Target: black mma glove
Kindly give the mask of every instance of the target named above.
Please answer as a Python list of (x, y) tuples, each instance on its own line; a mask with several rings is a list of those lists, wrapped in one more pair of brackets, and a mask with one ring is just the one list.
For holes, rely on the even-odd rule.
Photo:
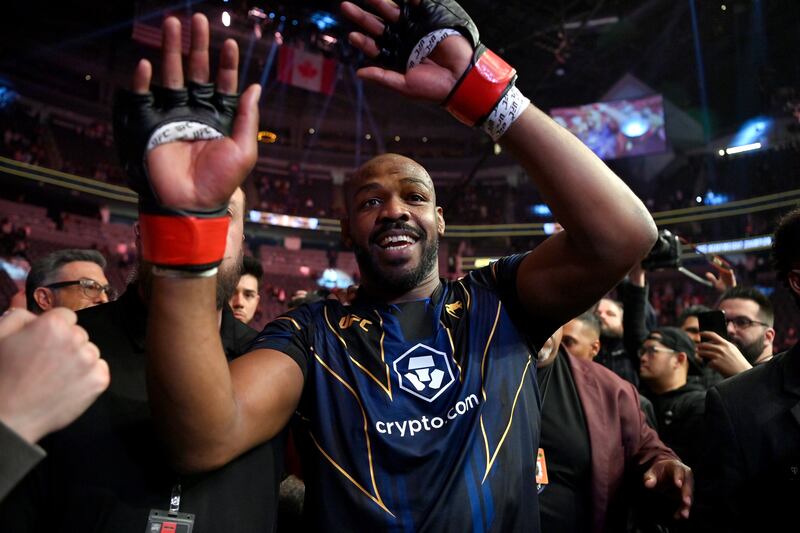
[(152, 93), (137, 94), (123, 89), (116, 94), (113, 109), (113, 127), (115, 144), (122, 164), (128, 176), (129, 186), (139, 194), (140, 230), (143, 259), (159, 267), (197, 273), (212, 269), (221, 263), (226, 245), (228, 221), (225, 205), (202, 211), (188, 211), (162, 206), (150, 184), (147, 166), (147, 153), (154, 148), (167, 142), (215, 139), (230, 135), (238, 103), (238, 96), (215, 93), (213, 83), (202, 84), (190, 82), (188, 88), (172, 89), (156, 87)]
[(454, 0), (422, 0), (418, 6), (413, 6), (406, 0), (396, 0), (401, 12), (397, 22), (386, 24), (383, 35), (375, 41), (381, 50), (377, 61), (387, 68), (404, 72), (419, 64), (442, 40), (451, 35), (460, 34), (470, 43), (474, 51), (470, 64), (443, 103), (447, 110), (460, 121), (470, 126), (482, 126), (490, 119), (484, 128), (494, 138), (498, 138), (520, 114), (529, 101), (517, 91), (505, 98), (513, 88), (517, 76), (515, 69), (480, 43), (477, 27), (467, 13)]
[[(474, 49), (479, 46), (479, 33), (473, 21), (460, 5), (451, 0), (422, 0), (419, 6), (412, 6), (405, 0), (396, 1), (401, 11), (399, 21), (386, 25), (382, 36), (375, 41), (380, 48), (378, 60), (384, 67), (404, 73), (409, 67), (408, 62), (413, 52), (426, 36), (438, 30), (449, 29), (459, 33), (468, 40)], [(426, 57), (438, 41), (423, 55)], [(418, 64), (420, 60), (416, 60), (414, 64)]]

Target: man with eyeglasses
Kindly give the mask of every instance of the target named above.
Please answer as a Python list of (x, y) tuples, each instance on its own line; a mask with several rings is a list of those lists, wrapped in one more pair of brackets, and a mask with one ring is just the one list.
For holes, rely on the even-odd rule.
[(724, 339), (714, 332), (706, 331), (700, 332), (701, 341), (697, 346), (697, 355), (708, 362), (709, 366), (717, 371), (724, 377), (730, 377), (772, 359), (773, 353), (773, 341), (775, 336), (774, 323), (774, 310), (771, 301), (755, 288), (738, 286), (727, 289), (721, 296), (716, 308), (725, 312), (728, 339)]
[[(153, 265), (142, 261), (137, 266), (137, 278), (116, 301), (77, 312), (78, 322), (100, 350), (113, 378), (108, 389), (76, 422), (44, 439), (41, 447), (49, 454), (0, 507), (0, 531), (88, 531), (96, 533), (138, 533), (155, 530), (150, 511), (166, 513), (174, 503), (179, 512), (192, 514), (197, 523), (193, 531), (256, 533), (272, 530), (275, 519), (279, 475), (282, 465), (282, 433), (214, 472), (184, 476), (170, 464), (169, 455), (157, 433), (157, 423), (151, 415), (147, 388), (146, 361), (149, 348), (145, 340), (153, 298)], [(235, 319), (227, 303), (239, 280), (242, 258), (245, 204), (243, 191), (237, 188), (226, 207), (229, 222), (224, 244), (224, 254), (216, 281), (216, 312), (212, 322), (195, 332), (195, 343), (217, 342), (227, 358), (232, 360), (244, 352), (258, 332)], [(154, 531), (168, 531), (166, 526)]]
[[(777, 354), (768, 361), (723, 382), (707, 392), (705, 447), (708, 451), (697, 474), (698, 486), (698, 531), (748, 532), (753, 531), (793, 531), (797, 520), (797, 503), (800, 499), (800, 344), (796, 344), (786, 352)], [(778, 281), (785, 285), (800, 308), (800, 209), (794, 209), (778, 223), (773, 240), (773, 258)], [(769, 328), (762, 324), (752, 324), (748, 329), (763, 330)], [(766, 323), (771, 320), (750, 315), (749, 319)], [(732, 311), (726, 318), (735, 318)], [(733, 321), (728, 329), (737, 325)], [(759, 334), (750, 332), (757, 339)]]
[(106, 260), (99, 251), (88, 249), (66, 249), (53, 252), (34, 262), (26, 280), (26, 297), (28, 310), (36, 314), (40, 314), (56, 307), (64, 307), (76, 311), (116, 299), (116, 294), (105, 276)]
[(696, 360), (694, 343), (683, 330), (673, 327), (661, 327), (651, 331), (639, 351), (640, 361), (640, 377), (647, 396), (652, 402), (655, 409), (659, 435), (664, 442), (677, 453), (680, 458), (691, 467), (695, 467), (699, 459), (705, 398), (705, 389), (700, 383), (688, 381), (689, 373), (700, 374), (700, 367)]
[[(473, 21), (451, 0), (400, 3), (370, 2), (377, 15), (347, 1), (341, 5), (345, 15), (366, 33), (352, 32), (349, 41), (372, 58), (381, 54), (372, 37), (386, 32), (395, 71), (365, 66), (357, 73), (413, 98), (440, 103), (453, 91), (453, 114), (473, 124), (483, 119), (491, 134), (528, 170), (565, 229), (528, 254), (505, 257), (457, 282), (439, 279), (437, 247), (446, 225), (429, 173), (419, 164), (398, 154), (383, 154), (361, 166), (344, 185), (346, 207), (341, 226), (343, 244), (355, 250), (362, 278), (357, 299), (348, 307), (333, 299), (300, 307), (270, 323), (242, 358), (229, 365), (208, 325), (213, 317), (212, 294), (222, 242), (211, 238), (197, 246), (181, 228), (222, 227), (216, 208), (244, 179), (256, 161), (259, 85), (253, 85), (242, 94), (233, 125), (215, 117), (235, 116), (224, 96), (237, 90), (237, 48), (229, 39), (220, 63), (215, 105), (199, 90), (209, 81), (208, 22), (202, 15), (193, 16), (188, 77), (183, 76), (180, 21), (166, 18), (162, 65), (168, 98), (180, 105), (150, 114), (151, 63), (140, 61), (127, 105), (117, 114), (118, 131), (134, 140), (125, 155), (131, 184), (150, 196), (148, 217), (166, 231), (141, 234), (157, 267), (148, 330), (148, 386), (153, 412), (180, 468), (196, 473), (216, 469), (277, 434), (294, 415), (303, 432), (307, 492), (304, 509), (305, 531), (540, 531), (535, 482), (540, 406), (536, 382), (532, 378), (533, 354), (554, 329), (604, 295), (652, 247), (657, 231), (642, 204), (600, 160), (511, 87), (512, 69), (480, 49)], [(187, 251), (180, 262), (168, 256), (170, 242)], [(148, 139), (170, 139), (174, 141), (148, 149)], [(411, 68), (405, 61), (419, 42)], [(424, 38), (432, 28), (441, 42)], [(182, 105), (191, 98), (206, 107)], [(188, 123), (205, 137), (190, 135)], [(470, 39), (452, 33), (462, 27)]]

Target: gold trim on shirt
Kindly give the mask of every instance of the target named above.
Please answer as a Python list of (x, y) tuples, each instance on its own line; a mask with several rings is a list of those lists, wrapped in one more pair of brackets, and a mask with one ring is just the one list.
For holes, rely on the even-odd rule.
[(364, 424), (363, 428), (366, 442), (369, 468), (372, 484), (374, 491), (374, 495), (368, 492), (342, 467), (321, 447), (314, 437), (310, 430), (309, 433), (316, 446), (329, 462), (360, 490), (380, 507), (392, 516), (395, 516), (386, 507), (381, 498), (376, 483), (371, 452), (371, 446), (368, 431), (368, 422), (365, 410), (358, 395), (351, 385), (347, 383), (344, 379), (326, 364), (318, 354), (314, 351), (314, 356), (321, 365), (326, 370), (352, 394), (356, 401), (361, 411)]
[(440, 319), (440, 324), (445, 330), (447, 334), (451, 348), (452, 359), (454, 364), (455, 364), (459, 371), (459, 378), (462, 383), (464, 378), (461, 367), (457, 361), (456, 356), (454, 344), (451, 332)]
[(276, 320), (285, 320), (289, 321), (294, 325), (297, 330), (301, 330), (302, 329), (300, 325), (293, 318), (284, 316), (281, 316), (276, 318)]
[(327, 311), (327, 307), (323, 308), (325, 321), (327, 326), (334, 335), (338, 338), (345, 350), (350, 360), (362, 371), (378, 385), (380, 389), (384, 391), (389, 397), (392, 400), (391, 383), (388, 364), (386, 364), (384, 356), (383, 341), (385, 333), (383, 329), (382, 322), (379, 314), (381, 333), (380, 345), (381, 355), (381, 359), (384, 365), (386, 373), (386, 386), (374, 375), (351, 355), (346, 342), (333, 327), (329, 319)]
[(490, 471), (497, 456), (511, 427), (513, 420), (516, 405), (526, 377), (529, 366), (530, 367), (532, 360), (529, 354), (529, 356), (525, 368), (524, 367), (522, 378), (516, 392), (509, 417), (508, 423), (498, 444), (487, 465), (485, 474), (482, 481), (482, 485), (488, 476)]
[[(498, 323), (502, 306), (502, 304), (498, 299), (498, 305), (495, 319), (491, 330), (486, 342), (481, 364), (481, 391), (485, 405), (487, 397), (484, 385), (484, 377), (486, 356)], [(490, 457), (488, 439), (486, 432), (482, 413), (480, 419), (480, 425), (485, 447), (487, 470), (487, 474), (490, 464)]]

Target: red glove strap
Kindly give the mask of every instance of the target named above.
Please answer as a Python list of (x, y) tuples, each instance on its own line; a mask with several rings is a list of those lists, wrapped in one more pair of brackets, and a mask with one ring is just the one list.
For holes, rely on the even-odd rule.
[(142, 256), (144, 260), (159, 266), (207, 266), (212, 267), (220, 263), (225, 253), (229, 217), (204, 218), (157, 215), (141, 213), (139, 219), (142, 247)]
[(516, 70), (490, 50), (486, 49), (468, 70), (456, 86), (446, 101), (446, 109), (458, 120), (470, 126), (479, 125), (491, 112), (516, 78)]

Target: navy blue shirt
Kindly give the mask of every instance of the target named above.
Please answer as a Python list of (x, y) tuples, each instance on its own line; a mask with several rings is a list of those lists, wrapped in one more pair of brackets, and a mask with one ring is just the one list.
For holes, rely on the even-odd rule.
[(430, 299), (391, 305), (359, 299), (350, 307), (331, 300), (300, 307), (268, 324), (250, 349), (267, 348), (281, 351), (298, 361), (307, 382), (298, 410), (299, 438), (305, 438), (306, 519), (310, 528), (328, 531), (539, 531), (539, 519), (534, 468), (539, 440), (540, 403), (536, 378), (535, 353), (549, 332), (520, 331), (525, 317), (516, 295), (516, 270), (523, 256), (511, 256), (456, 281), (443, 281)]

